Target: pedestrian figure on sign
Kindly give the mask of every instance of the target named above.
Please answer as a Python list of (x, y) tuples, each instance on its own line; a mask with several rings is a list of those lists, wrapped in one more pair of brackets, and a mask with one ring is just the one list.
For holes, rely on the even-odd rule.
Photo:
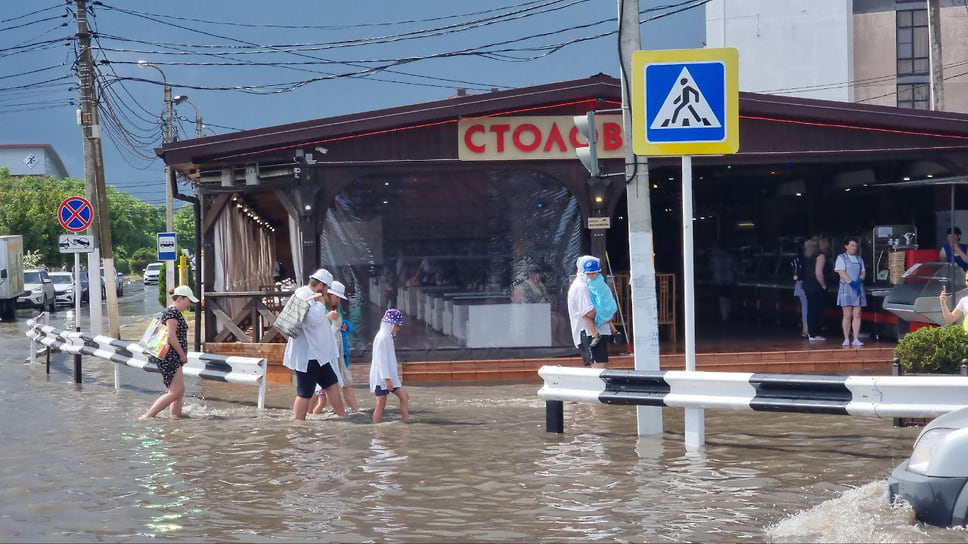
[[(688, 78), (682, 78), (680, 82), (682, 89), (681, 95), (674, 100), (674, 103), (678, 104), (671, 119), (668, 119), (661, 125), (666, 128), (670, 123), (674, 125), (683, 108), (687, 108), (697, 122), (701, 123), (706, 126), (711, 125), (708, 120), (700, 116), (692, 104), (694, 100), (699, 102), (700, 96), (695, 88), (688, 84), (689, 82)], [(689, 126), (689, 119), (682, 119), (683, 126)]]

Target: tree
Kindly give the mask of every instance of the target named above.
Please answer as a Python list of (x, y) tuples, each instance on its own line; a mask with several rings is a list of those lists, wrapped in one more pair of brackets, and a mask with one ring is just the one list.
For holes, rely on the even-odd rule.
[(177, 210), (174, 215), (173, 220), (174, 229), (176, 233), (179, 250), (187, 249), (190, 255), (194, 255), (195, 251), (195, 229), (194, 210), (192, 205), (186, 204)]

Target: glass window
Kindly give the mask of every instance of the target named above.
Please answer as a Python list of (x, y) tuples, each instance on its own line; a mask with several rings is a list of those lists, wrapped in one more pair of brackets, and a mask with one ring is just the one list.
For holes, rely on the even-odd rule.
[(896, 18), (896, 39), (898, 67), (898, 75), (928, 74), (928, 65), (929, 45), (927, 23), (927, 13), (925, 9), (917, 10), (898, 10)]
[(398, 351), (414, 350), (421, 357), (450, 357), (477, 349), (512, 348), (564, 348), (573, 353), (567, 309), (567, 291), (582, 244), (582, 222), (577, 200), (556, 178), (524, 168), (475, 172), (439, 172), (361, 178), (336, 197), (327, 213), (321, 244), (324, 264), (341, 263), (330, 270), (346, 284), (350, 295), (348, 318), (355, 326), (349, 342), (354, 349), (364, 349), (379, 327), (380, 316), (387, 307), (396, 307), (407, 314), (413, 335)]

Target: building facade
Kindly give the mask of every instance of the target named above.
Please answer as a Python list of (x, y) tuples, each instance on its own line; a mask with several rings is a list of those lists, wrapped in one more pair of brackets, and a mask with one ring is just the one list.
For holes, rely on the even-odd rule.
[(48, 144), (9, 144), (0, 146), (0, 167), (9, 169), (10, 175), (17, 177), (32, 176), (47, 176), (62, 179), (68, 177), (68, 172), (55, 150)]
[[(745, 91), (920, 109), (930, 109), (930, 65), (927, 0), (817, 0), (809, 2), (779, 2), (768, 0), (712, 0), (706, 7), (707, 47), (737, 47), (740, 57), (740, 88)], [(944, 92), (944, 111), (968, 112), (968, 10), (963, 1), (940, 0), (941, 58)]]

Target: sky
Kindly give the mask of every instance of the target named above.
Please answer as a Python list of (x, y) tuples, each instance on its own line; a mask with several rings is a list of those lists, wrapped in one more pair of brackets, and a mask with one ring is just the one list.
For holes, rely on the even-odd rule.
[[(189, 98), (175, 107), (177, 139), (194, 138), (197, 107), (205, 136), (436, 100), (455, 95), (459, 87), (475, 93), (583, 78), (599, 73), (618, 77), (617, 0), (478, 0), (472, 3), (449, 0), (207, 0), (97, 0), (89, 10), (99, 82), (106, 184), (154, 205), (164, 205), (163, 163), (152, 151), (162, 143), (164, 110), (162, 71), (174, 95)], [(79, 93), (74, 65), (76, 58), (74, 2), (62, 0), (1, 0), (0, 5), (0, 144), (51, 144), (72, 177), (84, 178), (82, 139), (76, 116)], [(705, 0), (639, 0), (643, 49), (702, 48), (705, 36)], [(139, 59), (159, 68), (138, 67)]]

